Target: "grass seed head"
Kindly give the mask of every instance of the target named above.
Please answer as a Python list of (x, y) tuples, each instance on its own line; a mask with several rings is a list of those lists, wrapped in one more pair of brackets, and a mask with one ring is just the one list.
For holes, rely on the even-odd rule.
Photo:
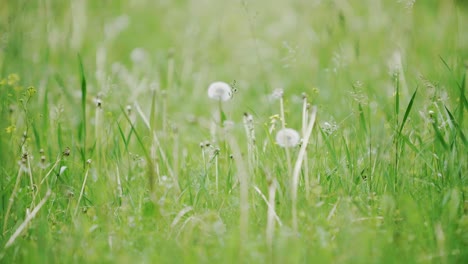
[(96, 104), (97, 108), (102, 108), (102, 100), (99, 98), (96, 99)]
[(132, 106), (131, 105), (127, 105), (126, 108), (127, 113), (129, 116), (132, 112)]
[(64, 151), (63, 152), (63, 156), (68, 156), (66, 157), (70, 156), (70, 153), (71, 151), (69, 147), (66, 147)]

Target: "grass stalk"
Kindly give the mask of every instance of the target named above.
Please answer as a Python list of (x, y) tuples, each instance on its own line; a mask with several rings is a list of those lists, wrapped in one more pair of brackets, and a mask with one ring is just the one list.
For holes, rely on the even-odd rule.
[(81, 189), (79, 197), (77, 202), (77, 206), (76, 207), (73, 215), (76, 216), (77, 213), (80, 206), (80, 203), (84, 193), (84, 191), (86, 184), (89, 172), (89, 171), (91, 160), (89, 160), (88, 159), (87, 164), (88, 165), (85, 172), (84, 178)]
[(227, 135), (228, 142), (231, 149), (234, 160), (237, 170), (237, 174), (240, 185), (240, 220), (239, 224), (241, 248), (241, 251), (243, 251), (243, 244), (248, 241), (248, 234), (249, 204), (248, 195), (249, 177), (247, 169), (240, 150), (239, 146), (235, 140), (232, 135)]
[(18, 191), (18, 189), (21, 179), (21, 177), (23, 173), (23, 168), (19, 167), (18, 172), (16, 180), (15, 185), (8, 201), (8, 204), (7, 209), (5, 215), (3, 229), (3, 234), (7, 233), (6, 232), (8, 221), (11, 210), (13, 204)]
[(15, 241), (18, 237), (32, 220), (34, 219), (36, 215), (42, 207), (47, 201), (52, 193), (50, 189), (49, 188), (45, 196), (33, 210), (30, 214), (28, 214), (26, 218), (22, 223), (16, 230), (12, 236), (9, 239), (5, 245), (5, 249), (9, 248)]

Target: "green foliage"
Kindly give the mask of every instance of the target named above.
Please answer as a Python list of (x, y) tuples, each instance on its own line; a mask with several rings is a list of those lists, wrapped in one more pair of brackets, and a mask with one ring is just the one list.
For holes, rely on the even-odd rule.
[[(468, 169), (467, 112), (468, 10), (464, 1), (291, 1), (148, 1), (46, 1), (0, 0), (0, 225), (0, 263), (308, 263), (465, 263), (468, 259)], [(308, 103), (318, 106), (317, 122), (310, 139), (298, 189), (297, 204), (298, 232), (293, 231), (290, 165), (296, 162), (300, 146), (285, 151), (274, 142), (281, 125), (280, 103), (271, 96), (276, 87), (284, 89), (283, 97), (286, 126), (302, 132), (303, 93), (307, 94)], [(217, 81), (233, 83), (233, 99), (221, 103), (207, 97), (208, 84)], [(241, 221), (241, 195), (248, 195), (248, 231)], [(248, 174), (248, 194), (241, 193), (239, 177), (243, 170)], [(242, 124), (245, 112), (253, 116), (253, 129)], [(271, 242), (266, 230), (271, 218), (274, 224)], [(272, 193), (276, 194), (273, 204), (267, 203)]]

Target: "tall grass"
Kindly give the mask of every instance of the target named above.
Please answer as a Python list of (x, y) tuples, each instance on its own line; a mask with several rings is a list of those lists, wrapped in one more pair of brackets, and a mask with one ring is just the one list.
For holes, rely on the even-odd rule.
[[(74, 2), (46, 0), (37, 2), (8, 0), (0, 3), (0, 221), (0, 263), (179, 263), (183, 262), (322, 263), (463, 263), (468, 260), (467, 175), (468, 167), (467, 102), (468, 10), (462, 1), (229, 1), (82, 1)], [(230, 101), (216, 102), (207, 97), (208, 86), (215, 81), (230, 83), (236, 91)], [(277, 131), (287, 127), (299, 131), (303, 141), (297, 146), (284, 150), (275, 141)], [(272, 97), (279, 87), (284, 92), (279, 100)]]

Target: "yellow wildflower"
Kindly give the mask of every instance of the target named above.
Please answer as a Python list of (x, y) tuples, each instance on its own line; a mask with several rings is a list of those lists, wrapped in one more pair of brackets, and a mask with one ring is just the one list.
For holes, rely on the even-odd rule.
[(7, 80), (8, 78), (8, 85), (12, 86), (18, 83), (20, 79), (19, 75), (15, 73), (11, 74), (9, 74)]
[(10, 134), (16, 130), (16, 126), (12, 125), (11, 125), (6, 128), (5, 129), (6, 133)]

